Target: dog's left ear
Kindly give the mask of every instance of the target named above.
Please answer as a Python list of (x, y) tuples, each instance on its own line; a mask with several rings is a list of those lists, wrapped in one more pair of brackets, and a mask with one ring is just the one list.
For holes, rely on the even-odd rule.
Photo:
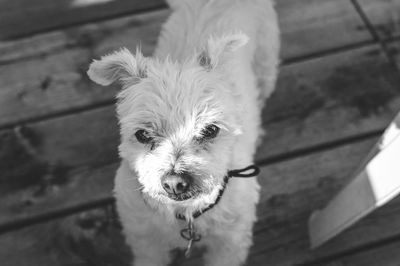
[(101, 85), (106, 86), (112, 83), (117, 81), (123, 84), (130, 82), (137, 82), (141, 79), (146, 77), (146, 67), (147, 59), (143, 56), (139, 50), (136, 51), (136, 55), (133, 55), (127, 48), (123, 48), (118, 51), (108, 55), (104, 56), (99, 60), (94, 60), (89, 67), (87, 73), (91, 80)]
[(245, 45), (249, 40), (248, 36), (242, 33), (233, 33), (235, 34), (226, 35), (219, 37), (213, 37), (213, 36), (209, 38), (205, 49), (202, 51), (198, 57), (198, 63), (205, 68), (209, 70), (213, 69), (227, 61), (232, 52), (236, 51), (239, 48)]

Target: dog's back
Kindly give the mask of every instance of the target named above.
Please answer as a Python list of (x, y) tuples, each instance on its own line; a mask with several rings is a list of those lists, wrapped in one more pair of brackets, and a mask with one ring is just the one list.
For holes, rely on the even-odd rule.
[(206, 44), (207, 39), (211, 36), (217, 37), (222, 36), (230, 32), (244, 32), (249, 38), (249, 42), (245, 48), (238, 51), (239, 57), (243, 58), (242, 62), (247, 60), (251, 60), (252, 67), (257, 79), (258, 88), (260, 89), (259, 103), (261, 107), (266, 99), (273, 91), (277, 75), (277, 67), (279, 63), (279, 34), (277, 18), (273, 5), (273, 0), (166, 0), (174, 12), (164, 26), (159, 39), (159, 45), (155, 52), (155, 56), (161, 58), (168, 56), (177, 61), (183, 61), (193, 54), (193, 49), (201, 50)]

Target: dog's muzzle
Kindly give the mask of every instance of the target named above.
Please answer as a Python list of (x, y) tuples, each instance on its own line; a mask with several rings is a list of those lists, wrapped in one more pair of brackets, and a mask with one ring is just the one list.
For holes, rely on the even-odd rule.
[(188, 173), (185, 172), (181, 173), (174, 173), (165, 175), (161, 180), (161, 183), (163, 188), (167, 194), (169, 198), (177, 201), (181, 201), (186, 200), (192, 198), (196, 194), (193, 190), (193, 177)]

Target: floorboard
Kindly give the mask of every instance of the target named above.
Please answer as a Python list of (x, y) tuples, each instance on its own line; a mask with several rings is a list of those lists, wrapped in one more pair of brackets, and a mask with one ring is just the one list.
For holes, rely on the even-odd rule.
[(381, 1), (371, 0), (356, 0), (359, 4), (370, 22), (379, 35), (383, 40), (388, 40), (396, 38), (400, 36), (400, 1), (396, 0), (385, 0)]
[(136, 0), (91, 1), (83, 0), (57, 0), (59, 1), (46, 0), (34, 1), (24, 0), (4, 1), (0, 1), (0, 40), (4, 40), (12, 38), (18, 38), (42, 32), (76, 25), (114, 17), (156, 9), (165, 8), (166, 6), (165, 1), (157, 0), (148, 0), (144, 1)]

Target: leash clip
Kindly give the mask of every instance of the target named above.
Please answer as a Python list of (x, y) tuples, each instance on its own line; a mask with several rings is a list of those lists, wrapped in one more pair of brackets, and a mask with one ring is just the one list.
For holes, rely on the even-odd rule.
[(188, 245), (185, 252), (185, 256), (186, 258), (190, 257), (193, 242), (197, 242), (201, 240), (201, 235), (197, 233), (196, 232), (192, 221), (190, 220), (189, 220), (187, 228), (183, 229), (180, 231), (181, 237), (188, 241)]

